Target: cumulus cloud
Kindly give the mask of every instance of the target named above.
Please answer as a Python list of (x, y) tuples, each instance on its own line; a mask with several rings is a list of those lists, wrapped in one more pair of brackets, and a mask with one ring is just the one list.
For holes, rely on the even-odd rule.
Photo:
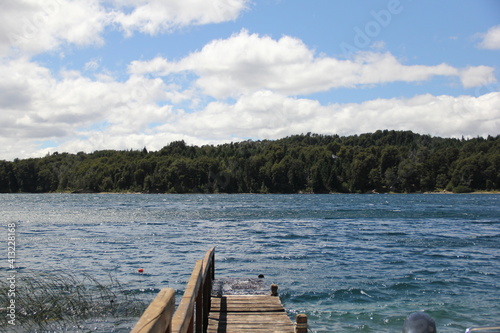
[(476, 66), (474, 67), (468, 67), (460, 71), (460, 78), (463, 86), (466, 88), (476, 87), (488, 85), (497, 82), (494, 73), (494, 68), (486, 66)]
[[(59, 143), (87, 136), (97, 131), (104, 131), (109, 135), (114, 133), (125, 136), (146, 131), (151, 124), (168, 122), (171, 112), (171, 106), (167, 101), (180, 98), (175, 86), (166, 85), (160, 78), (149, 79), (132, 75), (124, 82), (114, 81), (104, 77), (100, 80), (91, 80), (77, 71), (61, 71), (56, 77), (46, 68), (25, 59), (16, 59), (0, 64), (0, 71), (4, 74), (0, 78), (0, 107), (2, 114), (0, 125), (2, 129), (1, 136), (4, 144), (0, 150), (0, 156), (7, 154), (17, 154), (25, 149), (13, 149), (14, 146), (33, 147), (33, 142), (37, 141), (41, 142), (52, 141)], [(32, 153), (39, 149), (31, 149)]]
[(61, 44), (68, 43), (80, 46), (98, 44), (103, 44), (101, 34), (104, 28), (109, 22), (109, 16), (96, 0), (91, 1), (77, 0), (73, 1), (65, 0), (24, 0), (22, 1), (8, 1), (3, 3), (0, 15), (0, 55), (11, 56), (16, 54), (31, 55), (52, 50), (58, 48)]
[(366, 132), (373, 132), (379, 129), (412, 130), (416, 132), (447, 137), (476, 136), (498, 133), (500, 126), (500, 112), (497, 107), (500, 102), (500, 93), (496, 92), (477, 97), (467, 96), (454, 97), (448, 96), (435, 96), (427, 94), (404, 99), (380, 99), (359, 103), (321, 105), (318, 101), (302, 98), (294, 98), (264, 90), (240, 97), (233, 103), (217, 101), (210, 103), (203, 109), (193, 113), (171, 112), (169, 121), (144, 131), (130, 134), (111, 131), (88, 130), (84, 139), (76, 138), (50, 151), (92, 151), (96, 149), (140, 149), (145, 146), (150, 150), (157, 150), (174, 140), (184, 140), (190, 144), (204, 145), (243, 140), (250, 138), (275, 139), (299, 133), (314, 132), (318, 133), (348, 135)]
[(459, 80), (465, 88), (490, 86), (496, 81), (492, 67), (484, 66), (457, 68), (444, 63), (432, 66), (406, 65), (389, 52), (360, 52), (348, 60), (317, 54), (299, 39), (285, 35), (278, 39), (242, 31), (224, 39), (214, 40), (196, 51), (176, 61), (158, 57), (145, 61), (133, 61), (128, 68), (128, 78), (118, 80), (106, 74), (99, 58), (88, 60), (80, 71), (53, 71), (31, 60), (33, 55), (71, 45), (83, 46), (104, 44), (103, 33), (109, 26), (117, 27), (129, 35), (138, 32), (150, 34), (164, 33), (190, 25), (213, 23), (235, 19), (247, 5), (248, 0), (169, 0), (89, 0), (24, 0), (4, 2), (0, 16), (0, 129), (0, 160), (43, 155), (50, 151), (92, 151), (98, 149), (159, 149), (173, 140), (184, 140), (191, 144), (213, 144), (250, 138), (276, 138), (304, 132), (335, 133), (346, 135), (383, 129), (410, 129), (418, 132), (444, 136), (481, 135), (500, 133), (500, 92), (491, 90), (487, 94), (459, 97), (422, 95), (411, 98), (380, 99), (359, 103), (324, 105), (313, 99), (296, 97), (339, 88), (356, 88), (395, 82), (419, 82), (442, 76)]
[(478, 46), (480, 48), (493, 50), (497, 50), (500, 49), (500, 25), (498, 25), (491, 28), (484, 34), (480, 34), (481, 39), (482, 39)]
[(127, 1), (115, 0), (114, 3), (120, 8), (127, 8), (132, 4), (135, 6), (129, 14), (122, 10), (114, 18), (114, 22), (119, 24), (126, 34), (131, 35), (134, 31), (138, 31), (152, 35), (163, 32), (169, 32), (176, 29), (191, 25), (197, 25), (235, 20), (246, 7), (247, 0), (214, 0), (210, 1), (202, 0), (181, 0), (167, 1), (161, 0), (139, 1)]
[(182, 132), (186, 127), (193, 136), (221, 140), (230, 138), (236, 135), (243, 138), (254, 137), (274, 139), (288, 135), (312, 131), (319, 133), (342, 134), (346, 135), (363, 132), (370, 132), (385, 128), (403, 130), (411, 129), (417, 132), (443, 136), (482, 135), (497, 133), (500, 128), (500, 111), (496, 106), (500, 101), (500, 93), (491, 93), (479, 97), (465, 96), (456, 97), (446, 96), (421, 95), (406, 99), (380, 99), (359, 103), (323, 105), (314, 100), (289, 97), (268, 91), (260, 91), (240, 97), (235, 103), (215, 102), (209, 103), (204, 110), (178, 118), (175, 122), (164, 126), (163, 130), (171, 133), (177, 131)]
[(107, 27), (119, 27), (126, 35), (130, 35), (135, 31), (151, 34), (170, 32), (176, 29), (188, 26), (222, 22), (236, 19), (246, 7), (248, 0), (214, 0), (210, 1), (200, 0), (109, 0), (23, 0), (19, 1), (4, 1), (0, 13), (0, 56), (33, 55), (56, 49), (65, 44), (81, 46), (100, 45), (104, 44), (103, 33)]
[(393, 82), (416, 82), (428, 80), (435, 76), (459, 77), (465, 87), (472, 87), (486, 83), (494, 82), (493, 69), (485, 66), (470, 67), (463, 71), (443, 63), (434, 66), (412, 65), (405, 65), (390, 53), (358, 52), (353, 60), (340, 60), (332, 57), (318, 56), (299, 39), (288, 36), (284, 36), (277, 40), (270, 37), (251, 34), (244, 30), (226, 39), (215, 40), (207, 44), (200, 51), (195, 52), (176, 62), (159, 57), (148, 61), (134, 61), (129, 68), (130, 72), (136, 74), (154, 73), (161, 76), (165, 76), (185, 71), (195, 73), (198, 77), (194, 84), (205, 93), (216, 98), (233, 97), (254, 92), (260, 89), (267, 89), (287, 95), (303, 95), (343, 87), (352, 87)]
[(274, 139), (293, 134), (311, 132), (347, 135), (387, 128), (405, 130), (410, 129), (417, 132), (443, 136), (484, 135), (498, 133), (500, 129), (500, 92), (493, 92), (478, 96), (435, 96), (428, 94), (407, 98), (378, 99), (361, 103), (352, 103), (324, 105), (313, 99), (293, 97), (270, 89), (263, 89), (241, 94), (233, 100), (214, 100), (188, 112), (180, 108), (178, 103), (191, 99), (191, 92), (180, 91), (180, 86), (166, 84), (162, 79), (134, 73), (122, 83), (105, 76), (93, 80), (76, 71), (63, 71), (54, 75), (48, 69), (22, 58), (7, 62), (0, 63), (0, 72), (5, 73), (0, 78), (0, 107), (2, 111), (0, 145), (0, 158), (11, 159), (18, 157), (41, 156), (54, 151), (93, 151), (99, 149), (141, 149), (145, 146), (150, 150), (157, 150), (174, 140), (184, 140), (191, 144), (214, 144), (251, 138)]

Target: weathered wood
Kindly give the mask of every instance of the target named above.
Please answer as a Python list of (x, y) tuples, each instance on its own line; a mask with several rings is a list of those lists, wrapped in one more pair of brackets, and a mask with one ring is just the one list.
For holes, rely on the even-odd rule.
[(171, 322), (175, 309), (175, 290), (171, 288), (163, 288), (158, 294), (145, 311), (131, 332), (134, 333), (154, 333), (158, 332), (167, 333), (171, 333)]
[(284, 312), (284, 309), (278, 297), (258, 295), (251, 295), (247, 296), (239, 295), (227, 295), (229, 296), (217, 297), (212, 298), (212, 303), (211, 312)]
[(295, 333), (292, 329), (275, 327), (277, 328), (262, 327), (264, 328), (253, 327), (249, 328), (245, 327), (239, 327), (231, 328), (233, 327), (230, 327), (226, 328), (221, 329), (223, 330), (217, 329), (209, 328), (207, 332), (208, 333), (222, 333), (220, 332), (227, 333)]
[(308, 323), (308, 319), (307, 315), (303, 314), (297, 314), (296, 317), (296, 326), (295, 333), (308, 333), (308, 326), (307, 321)]
[[(261, 295), (223, 295), (216, 297), (211, 297), (215, 268), (215, 251), (212, 247), (205, 255), (204, 260), (197, 260), (186, 289), (177, 309), (174, 314), (175, 302), (175, 291), (171, 289), (163, 289), (150, 305), (136, 325), (131, 333), (252, 333), (295, 333), (294, 325), (286, 313), (277, 294), (277, 285), (272, 285), (272, 294), (277, 296)], [(307, 323), (300, 322), (297, 315), (297, 328), (307, 327)]]
[(201, 333), (205, 332), (208, 325), (208, 317), (211, 299), (210, 295), (215, 268), (215, 248), (211, 248), (205, 255), (203, 260), (198, 260), (196, 264), (184, 294), (172, 320), (172, 333)]
[(244, 303), (255, 302), (269, 304), (276, 304), (281, 306), (281, 300), (277, 297), (266, 295), (226, 295), (221, 297), (212, 297), (212, 303), (221, 303), (224, 301), (230, 300), (233, 303)]
[(212, 281), (213, 285), (211, 295), (219, 297), (223, 295), (269, 295), (269, 285), (261, 278), (219, 278)]
[(205, 332), (208, 325), (208, 318), (210, 310), (211, 304), (211, 296), (213, 281), (215, 278), (215, 248), (213, 247), (207, 251), (203, 260), (203, 288), (202, 286), (203, 292), (202, 306), (203, 314), (203, 326), (201, 332)]
[(212, 313), (210, 317), (208, 331), (211, 332), (217, 332), (244, 331), (252, 332), (254, 330), (263, 330), (268, 332), (282, 331), (292, 333), (294, 333), (294, 327), (290, 319), (284, 311), (279, 313), (260, 313), (257, 315), (254, 313), (242, 313), (234, 314), (230, 313), (224, 314), (216, 313)]
[(228, 295), (220, 297), (212, 297), (212, 304), (207, 332), (210, 333), (271, 333), (293, 333), (295, 332), (293, 323), (287, 315), (278, 297), (266, 295)]
[(278, 285), (274, 284), (272, 284), (271, 287), (271, 296), (278, 296)]
[(269, 317), (269, 321), (274, 320), (271, 318), (286, 318), (286, 322), (289, 323), (291, 322), (290, 318), (286, 314), (286, 312), (282, 311), (280, 312), (274, 312), (268, 313), (268, 315), (263, 317), (261, 313), (251, 312), (240, 312), (236, 313), (226, 312), (211, 312), (210, 317), (211, 320), (219, 320), (220, 318), (224, 318), (228, 320), (230, 319), (234, 321), (247, 321), (252, 318), (259, 318), (265, 322)]
[(201, 286), (203, 261), (198, 259), (186, 289), (172, 320), (172, 333), (190, 333), (194, 332), (194, 320), (195, 302)]
[(215, 261), (215, 247), (213, 247), (207, 251), (203, 260), (203, 273), (204, 277), (209, 278), (211, 279), (209, 280), (214, 280), (215, 278), (215, 271), (214, 267)]
[(262, 313), (247, 312), (233, 313), (221, 313), (215, 312), (210, 315), (209, 322), (215, 324), (222, 321), (229, 323), (235, 324), (250, 323), (269, 324), (284, 325), (289, 326), (291, 322), (290, 319), (285, 312), (281, 312), (267, 313), (266, 315), (262, 315)]

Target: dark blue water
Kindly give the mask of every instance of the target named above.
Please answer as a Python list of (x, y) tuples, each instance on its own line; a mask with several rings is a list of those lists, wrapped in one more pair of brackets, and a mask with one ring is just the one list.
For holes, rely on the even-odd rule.
[[(151, 300), (161, 287), (174, 287), (181, 295), (196, 260), (201, 258), (208, 248), (216, 245), (216, 275), (223, 277), (254, 277), (263, 273), (268, 283), (278, 283), (283, 304), (292, 316), (298, 313), (308, 313), (311, 330), (315, 332), (400, 332), (405, 317), (413, 311), (424, 310), (436, 319), (439, 332), (464, 332), (466, 327), (499, 324), (500, 304), (500, 195), (226, 195), (40, 194), (0, 195), (1, 218), (3, 225), (16, 220), (18, 227), (18, 265), (23, 269), (33, 271), (67, 270), (77, 273), (88, 273), (104, 278), (112, 274), (127, 288)], [(112, 330), (126, 332), (134, 325), (137, 318), (127, 318), (121, 324), (111, 323)], [(112, 331), (104, 322), (95, 331)], [(137, 268), (144, 268), (144, 274), (137, 274)]]

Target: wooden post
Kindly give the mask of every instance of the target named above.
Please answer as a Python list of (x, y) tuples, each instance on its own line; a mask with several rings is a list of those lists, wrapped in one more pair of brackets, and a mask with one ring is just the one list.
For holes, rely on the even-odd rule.
[(196, 332), (194, 330), (194, 318), (195, 320), (194, 316), (192, 316), (190, 321), (189, 324), (187, 331), (187, 333), (192, 333)]
[(303, 314), (297, 314), (296, 317), (296, 327), (295, 332), (298, 333), (307, 333), (308, 329), (307, 319), (307, 315)]
[(278, 285), (274, 284), (272, 284), (271, 287), (271, 296), (278, 296)]
[(202, 300), (203, 308), (203, 333), (206, 333), (208, 325), (208, 320), (211, 304), (211, 293), (212, 285), (211, 276), (208, 276), (203, 286), (203, 302)]
[(211, 249), (207, 251), (203, 260), (203, 285), (202, 283), (203, 295), (202, 305), (203, 309), (203, 327), (202, 332), (206, 333), (208, 325), (209, 319), (208, 319), (211, 306), (211, 302), (212, 280), (214, 279), (215, 271), (215, 248), (211, 248)]
[(211, 266), (210, 271), (211, 269), (211, 279), (214, 280), (215, 278), (215, 248), (213, 248), (212, 253), (213, 251)]
[(203, 322), (204, 324), (203, 311), (204, 307), (203, 302), (203, 291), (204, 291), (202, 287), (201, 286), (196, 297), (195, 306), (195, 332), (198, 333), (203, 333)]

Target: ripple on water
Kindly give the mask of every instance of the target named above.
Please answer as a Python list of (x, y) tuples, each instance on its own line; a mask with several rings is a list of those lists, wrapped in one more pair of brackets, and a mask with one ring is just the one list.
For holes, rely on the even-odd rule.
[[(400, 331), (404, 317), (416, 310), (426, 310), (437, 320), (439, 333), (462, 331), (467, 327), (488, 324), (499, 313), (500, 285), (500, 210), (497, 195), (480, 197), (471, 196), (385, 195), (378, 196), (344, 195), (181, 195), (92, 195), (23, 195), (1, 196), (4, 218), (8, 221), (18, 221), (20, 271), (35, 270), (66, 269), (78, 274), (90, 273), (105, 281), (111, 273), (132, 294), (141, 295), (151, 300), (161, 287), (174, 287), (181, 296), (196, 260), (211, 246), (216, 246), (216, 274), (225, 277), (254, 277), (262, 273), (270, 283), (278, 283), (283, 303), (290, 314), (307, 313), (311, 327), (314, 332), (379, 332)], [(96, 332), (129, 332), (123, 327), (133, 325), (136, 319), (130, 319), (126, 325), (118, 312), (115, 317), (100, 323)], [(144, 268), (144, 274), (138, 274), (137, 268)]]

